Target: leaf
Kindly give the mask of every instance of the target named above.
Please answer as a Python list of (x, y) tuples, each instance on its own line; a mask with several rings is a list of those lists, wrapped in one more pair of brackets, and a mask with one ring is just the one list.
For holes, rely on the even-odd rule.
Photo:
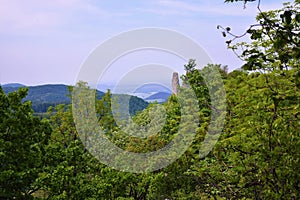
[(226, 43), (228, 45), (233, 41), (231, 40), (227, 40)]

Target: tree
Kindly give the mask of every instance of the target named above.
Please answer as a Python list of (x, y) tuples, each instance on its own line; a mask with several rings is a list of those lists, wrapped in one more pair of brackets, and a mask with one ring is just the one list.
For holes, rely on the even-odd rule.
[(250, 27), (246, 34), (250, 34), (252, 42), (232, 44), (235, 40), (244, 36), (237, 36), (231, 33), (229, 28), (223, 29), (225, 36), (229, 34), (234, 37), (226, 43), (235, 51), (242, 46), (242, 52), (238, 55), (246, 61), (242, 71), (235, 71), (230, 74), (225, 82), (227, 93), (228, 109), (226, 125), (221, 139), (214, 149), (212, 157), (208, 157), (193, 167), (194, 174), (202, 181), (208, 184), (207, 193), (227, 198), (276, 199), (299, 199), (299, 168), (300, 132), (299, 115), (300, 111), (299, 104), (300, 93), (298, 85), (299, 63), (299, 13), (298, 0), (292, 5), (287, 3), (283, 9), (265, 12), (260, 12), (257, 18), (258, 24)]
[(39, 188), (36, 183), (39, 173), (43, 172), (44, 163), (43, 156), (45, 152), (44, 148), (48, 141), (51, 131), (50, 125), (45, 121), (33, 116), (33, 112), (31, 108), (31, 103), (27, 101), (22, 102), (22, 99), (25, 98), (28, 89), (24, 88), (20, 88), (18, 91), (10, 93), (6, 95), (0, 86), (0, 160), (1, 164), (0, 169), (0, 197), (6, 199), (11, 199), (15, 198), (20, 199), (31, 199), (33, 193), (37, 191)]
[[(259, 13), (256, 19), (258, 23), (251, 25), (245, 33), (241, 35), (234, 35), (229, 27), (225, 28), (218, 26), (218, 28), (222, 28), (224, 31), (223, 33), (226, 38), (228, 34), (233, 37), (227, 41), (228, 47), (232, 49), (239, 57), (245, 61), (243, 69), (248, 70), (259, 70), (268, 71), (296, 68), (299, 72), (300, 44), (300, 10), (299, 1), (295, 1), (295, 3), (286, 3), (282, 9), (274, 10), (262, 12), (258, 4)], [(244, 42), (234, 43), (237, 39), (242, 38), (247, 35), (250, 35), (252, 42), (248, 44)], [(241, 49), (241, 53), (237, 52)]]

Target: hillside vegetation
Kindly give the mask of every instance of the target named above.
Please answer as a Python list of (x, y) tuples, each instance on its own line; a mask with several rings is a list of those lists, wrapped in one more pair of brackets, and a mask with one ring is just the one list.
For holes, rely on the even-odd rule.
[[(231, 37), (227, 43), (235, 51), (241, 50), (240, 57), (246, 62), (241, 69), (228, 72), (225, 66), (210, 64), (206, 66), (197, 66), (197, 61), (191, 59), (184, 67), (186, 72), (182, 77), (183, 84), (192, 86), (198, 105), (188, 100), (184, 104), (197, 109), (197, 113), (190, 113), (181, 107), (180, 95), (171, 95), (165, 103), (161, 104), (165, 110), (165, 114), (161, 116), (162, 110), (156, 109), (159, 104), (149, 104), (147, 108), (129, 117), (137, 124), (144, 126), (150, 134), (145, 137), (137, 137), (130, 127), (125, 128), (129, 118), (122, 118), (124, 123), (118, 124), (112, 110), (112, 101), (110, 90), (95, 102), (96, 125), (101, 128), (103, 135), (93, 130), (91, 124), (82, 122), (86, 129), (91, 128), (89, 133), (92, 138), (103, 137), (107, 138), (122, 150), (141, 154), (158, 150), (173, 142), (180, 131), (187, 133), (180, 136), (180, 141), (186, 141), (192, 131), (196, 133), (192, 142), (181, 156), (169, 165), (155, 171), (146, 171), (149, 167), (145, 161), (145, 173), (133, 173), (116, 170), (98, 161), (86, 147), (91, 140), (81, 137), (75, 124), (72, 105), (58, 105), (47, 110), (49, 118), (35, 118), (30, 102), (25, 100), (29, 93), (28, 88), (21, 88), (7, 95), (0, 86), (0, 199), (87, 199), (150, 200), (183, 199), (187, 200), (208, 199), (300, 199), (300, 53), (299, 38), (300, 19), (299, 0), (279, 10), (260, 13), (257, 17), (258, 25), (250, 27), (247, 33), (251, 38), (251, 42), (235, 43), (241, 38), (232, 34), (229, 26), (222, 31), (224, 36)], [(218, 131), (215, 127), (222, 123), (222, 116), (226, 119), (220, 136), (212, 149), (207, 149), (218, 135)], [(221, 79), (212, 79), (208, 82), (202, 77), (214, 71), (218, 71)], [(226, 92), (226, 107), (223, 101), (218, 101), (213, 97), (222, 96), (222, 84)], [(91, 116), (85, 106), (78, 108), (83, 116)], [(189, 94), (189, 89), (181, 86), (179, 93)], [(155, 129), (156, 125), (148, 126), (152, 122), (163, 125), (162, 129)], [(88, 85), (82, 82), (77, 84), (90, 92)], [(167, 157), (160, 157), (154, 164), (167, 161)], [(85, 102), (88, 96), (79, 96), (78, 101)], [(110, 149), (103, 149), (97, 153), (109, 153)], [(124, 165), (131, 167), (136, 167), (128, 161)], [(204, 142), (206, 137), (213, 138), (208, 142)], [(104, 143), (97, 143), (98, 147), (104, 147)], [(199, 119), (194, 127), (194, 119)], [(202, 156), (205, 151), (208, 155)], [(209, 125), (213, 120), (213, 126)]]

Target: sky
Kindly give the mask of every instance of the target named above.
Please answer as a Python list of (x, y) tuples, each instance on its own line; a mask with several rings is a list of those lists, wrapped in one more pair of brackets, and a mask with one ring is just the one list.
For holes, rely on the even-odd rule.
[[(49, 1), (31, 0), (26, 1), (18, 0), (0, 0), (0, 84), (13, 83), (19, 83), (27, 85), (56, 84), (65, 84), (74, 85), (82, 65), (95, 48), (112, 37), (126, 31), (143, 28), (151, 27), (174, 30), (190, 38), (199, 44), (210, 57), (214, 64), (228, 65), (230, 70), (240, 67), (242, 63), (225, 45), (226, 39), (222, 37), (221, 31), (216, 29), (217, 25), (230, 26), (235, 34), (243, 33), (249, 25), (255, 23), (256, 10), (257, 3), (248, 3), (245, 10), (243, 3), (225, 3), (221, 0), (130, 0), (126, 1), (108, 0), (53, 0)], [(181, 74), (186, 61), (157, 51), (146, 50), (119, 60), (114, 64), (100, 82), (108, 85), (117, 80), (123, 74), (133, 70), (137, 66), (155, 63), (175, 67)], [(283, 0), (262, 0), (261, 7), (264, 11), (282, 7)]]

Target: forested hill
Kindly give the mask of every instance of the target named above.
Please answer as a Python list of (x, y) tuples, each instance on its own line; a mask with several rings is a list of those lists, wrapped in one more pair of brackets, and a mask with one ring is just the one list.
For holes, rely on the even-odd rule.
[[(35, 112), (40, 113), (46, 112), (49, 106), (55, 106), (59, 104), (68, 104), (72, 101), (71, 100), (68, 96), (68, 87), (67, 85), (59, 84), (52, 85), (48, 84), (50, 85), (29, 86), (28, 87), (28, 93), (24, 101), (28, 101), (28, 100), (32, 102), (32, 107)], [(19, 89), (21, 87), (14, 87), (10, 84), (6, 85), (3, 85), (2, 87), (5, 93), (9, 93)], [(27, 86), (22, 86), (25, 87)]]
[[(28, 93), (24, 101), (32, 101), (32, 109), (37, 113), (43, 113), (47, 111), (48, 107), (53, 106), (60, 104), (70, 104), (71, 100), (69, 94), (68, 86), (63, 84), (49, 84), (45, 85), (33, 86), (28, 86), (28, 92)], [(134, 114), (138, 111), (144, 110), (149, 104), (142, 99), (137, 97), (132, 97), (130, 103), (130, 114)], [(17, 90), (21, 87), (27, 87), (23, 85), (19, 84), (7, 84), (2, 86), (4, 92), (8, 94), (9, 93)], [(104, 92), (97, 90), (97, 94), (96, 99), (100, 99), (104, 96)], [(119, 96), (122, 97), (122, 95)]]
[(167, 100), (171, 94), (172, 93), (164, 92), (158, 92), (156, 93), (151, 95), (144, 99), (149, 102), (155, 101), (162, 102), (166, 102)]

